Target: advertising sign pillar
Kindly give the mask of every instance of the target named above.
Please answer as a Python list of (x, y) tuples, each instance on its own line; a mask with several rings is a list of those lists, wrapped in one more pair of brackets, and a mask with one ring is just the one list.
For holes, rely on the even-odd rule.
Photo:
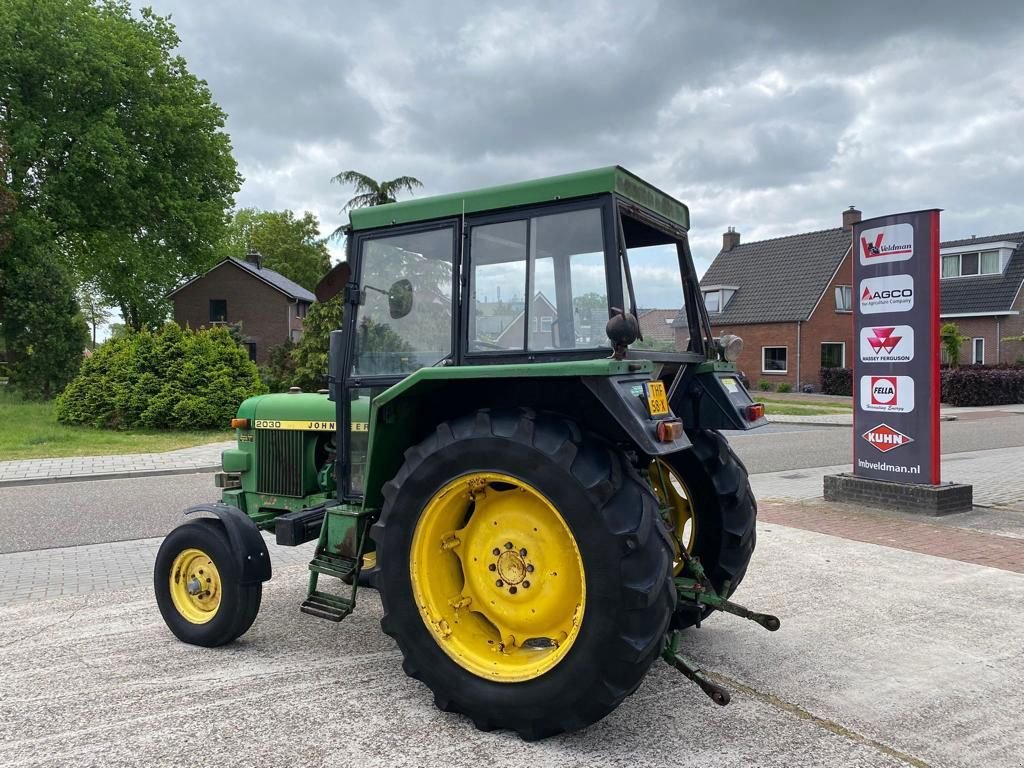
[(940, 481), (939, 380), (939, 210), (927, 210), (879, 217), (855, 223), (853, 230), (854, 353), (853, 360), (854, 430), (853, 470), (855, 476), (901, 483), (938, 485)]

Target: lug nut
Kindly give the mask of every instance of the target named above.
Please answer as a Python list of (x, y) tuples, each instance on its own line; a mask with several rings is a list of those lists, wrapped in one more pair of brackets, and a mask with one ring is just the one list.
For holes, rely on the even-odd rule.
[(506, 550), (510, 550), (513, 548), (513, 544), (510, 542), (506, 542), (504, 546)]
[(496, 582), (496, 586), (499, 587), (503, 587), (504, 585), (503, 581), (500, 579), (499, 578)]
[(526, 569), (526, 571), (532, 573), (534, 570), (534, 566), (531, 564), (527, 564)]
[(492, 563), (493, 564), (489, 564), (488, 569), (492, 572), (496, 571), (496, 565)]
[(516, 594), (517, 590), (517, 587), (513, 586), (512, 585), (509, 589), (509, 593), (512, 594)]
[(519, 550), (519, 554), (524, 557), (527, 556), (527, 551), (524, 547)]
[(500, 551), (497, 547), (492, 550), (492, 554), (496, 556), (500, 555)]
[(530, 583), (527, 579), (526, 581), (523, 581), (522, 584), (523, 588), (528, 588), (530, 587)]

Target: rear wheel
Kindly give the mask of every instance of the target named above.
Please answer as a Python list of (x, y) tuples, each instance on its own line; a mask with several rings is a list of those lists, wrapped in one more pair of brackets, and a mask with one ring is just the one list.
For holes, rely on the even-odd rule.
[(405, 465), (385, 488), (385, 506), (373, 533), (378, 548), (384, 631), (396, 639), (405, 657), (404, 670), (430, 687), (440, 708), (469, 715), (481, 729), (511, 728), (528, 740), (586, 726), (607, 714), (640, 684), (646, 671), (659, 654), (675, 602), (671, 542), (648, 487), (618, 452), (595, 438), (584, 438), (573, 423), (520, 410), (479, 412), (441, 425), (427, 440), (407, 452)]
[(174, 529), (165, 539), (158, 552), (154, 570), (154, 585), (158, 607), (170, 631), (183, 642), (208, 647), (224, 645), (238, 638), (250, 628), (259, 610), (263, 584), (243, 585), (239, 583), (239, 570), (226, 532), (220, 521), (201, 517)]
[[(746, 469), (721, 434), (711, 430), (695, 430), (687, 433), (694, 446), (690, 449), (654, 459), (648, 469), (648, 480), (662, 508), (667, 511), (669, 525), (673, 532), (673, 546), (676, 554), (674, 569), (678, 575), (683, 569), (681, 549), (700, 560), (706, 574), (719, 594), (731, 594), (743, 579), (756, 544), (756, 502), (750, 488)], [(711, 612), (709, 608), (701, 614), (680, 611), (673, 619), (673, 626), (678, 629), (693, 625), (700, 618)]]

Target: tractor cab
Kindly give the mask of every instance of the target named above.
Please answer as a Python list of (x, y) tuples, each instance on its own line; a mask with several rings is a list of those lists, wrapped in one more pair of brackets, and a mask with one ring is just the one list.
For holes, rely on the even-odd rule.
[(347, 256), (317, 286), (319, 301), (341, 297), (344, 327), (331, 332), (327, 392), (275, 394), (246, 399), (233, 422), (239, 444), (224, 452), (220, 501), (187, 509), (200, 517), (173, 530), (160, 547), (154, 573), (157, 602), (169, 629), (182, 641), (211, 647), (232, 642), (253, 624), (271, 568), (265, 533), (285, 547), (316, 541), (302, 613), (339, 623), (353, 612), (360, 587), (379, 591), (382, 629), (397, 640), (407, 672), (428, 685), (442, 709), (467, 714), (481, 729), (510, 728), (529, 740), (587, 726), (612, 711), (639, 683), (659, 656), (693, 680), (719, 705), (730, 695), (684, 656), (684, 629), (700, 625), (714, 611), (736, 614), (774, 631), (780, 621), (730, 601), (747, 570), (755, 543), (756, 507), (745, 469), (719, 430), (746, 430), (765, 424), (763, 406), (755, 404), (734, 370), (742, 341), (735, 337), (713, 338), (687, 239), (688, 207), (618, 166), (539, 180), (354, 210), (347, 231)]

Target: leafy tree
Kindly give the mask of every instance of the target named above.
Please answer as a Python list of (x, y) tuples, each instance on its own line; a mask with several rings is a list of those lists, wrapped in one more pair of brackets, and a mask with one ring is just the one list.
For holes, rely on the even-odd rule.
[(24, 262), (40, 243), (72, 269), (80, 279), (95, 283), (104, 298), (119, 307), (126, 323), (134, 328), (158, 324), (166, 314), (165, 293), (183, 277), (193, 275), (211, 260), (213, 244), (219, 239), (240, 180), (224, 128), (225, 115), (212, 100), (207, 85), (188, 71), (185, 61), (173, 53), (179, 41), (172, 24), (147, 8), (134, 15), (127, 0), (6, 0), (0, 6), (0, 128), (10, 149), (10, 162), (3, 180), (18, 205), (12, 218), (30, 220), (35, 226), (14, 228), (11, 259)]
[(326, 302), (319, 302), (312, 304), (303, 323), (303, 334), (292, 354), (295, 368), (292, 385), (314, 391), (325, 387), (325, 377), (328, 371), (328, 359), (330, 332), (341, 327), (343, 312), (343, 301), (341, 297), (336, 297)]
[(265, 266), (278, 272), (312, 291), (319, 280), (330, 268), (330, 256), (324, 240), (320, 235), (318, 219), (307, 211), (300, 219), (291, 211), (262, 211), (252, 208), (245, 208), (236, 212), (215, 249), (215, 259), (219, 260), (229, 256), (242, 259), (251, 248), (261, 253)]
[(962, 344), (969, 338), (960, 334), (958, 325), (955, 323), (944, 323), (940, 329), (940, 340), (949, 363), (950, 367), (955, 368), (959, 367), (960, 359), (960, 351)]
[[(367, 207), (396, 202), (398, 194), (405, 192), (412, 193), (415, 188), (422, 187), (422, 182), (414, 177), (408, 176), (400, 176), (391, 180), (379, 182), (368, 176), (352, 169), (341, 172), (332, 178), (332, 182), (354, 187), (354, 194), (339, 213), (344, 213), (354, 208)], [(344, 228), (339, 226), (332, 234), (332, 238), (338, 236)]]
[(91, 341), (90, 348), (95, 350), (98, 326), (104, 325), (111, 315), (110, 311), (111, 307), (103, 298), (101, 293), (96, 285), (92, 283), (82, 283), (78, 288), (76, 294), (83, 318), (89, 326), (91, 331)]
[(268, 350), (267, 363), (259, 368), (260, 377), (270, 392), (282, 392), (294, 385), (296, 367), (294, 359), (295, 343), (288, 339), (283, 343), (272, 347)]

